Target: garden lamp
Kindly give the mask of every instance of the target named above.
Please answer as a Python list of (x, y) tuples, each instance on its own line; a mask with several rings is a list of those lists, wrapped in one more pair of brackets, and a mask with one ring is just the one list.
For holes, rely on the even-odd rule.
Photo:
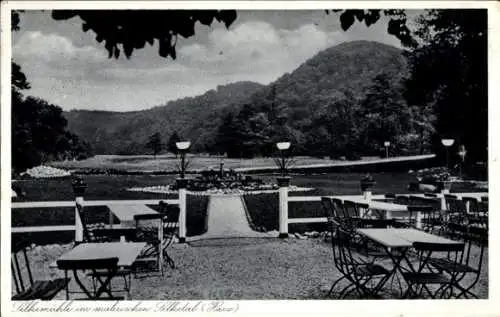
[(280, 152), (281, 156), (281, 161), (279, 165), (283, 178), (286, 174), (286, 151), (290, 148), (291, 144), (290, 142), (279, 142), (275, 144), (277, 145), (276, 146)]
[(186, 166), (185, 161), (185, 157), (188, 150), (191, 144), (191, 142), (189, 141), (184, 141), (180, 142), (176, 142), (176, 146), (180, 153), (181, 157), (181, 164), (180, 168), (181, 174), (181, 178), (184, 179), (185, 175)]
[(462, 166), (465, 161), (465, 157), (467, 152), (464, 145), (461, 145), (459, 148), (458, 154), (461, 158), (460, 171), (460, 176), (462, 179), (462, 172), (463, 166)]
[(441, 139), (441, 143), (445, 146), (446, 152), (446, 166), (448, 170), (449, 168), (449, 153), (448, 148), (454, 144), (454, 139)]
[(388, 147), (390, 146), (390, 142), (389, 141), (385, 141), (384, 144), (384, 145), (386, 149), (386, 158), (387, 158), (389, 157), (388, 152)]

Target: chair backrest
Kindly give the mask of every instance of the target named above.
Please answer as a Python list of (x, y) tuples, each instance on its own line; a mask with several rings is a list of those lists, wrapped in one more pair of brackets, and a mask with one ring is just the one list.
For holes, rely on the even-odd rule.
[(464, 243), (440, 243), (418, 242), (414, 242), (413, 245), (414, 248), (417, 252), (418, 262), (418, 266), (417, 271), (420, 272), (424, 270), (427, 266), (430, 258), (437, 252), (442, 253), (446, 253), (446, 259), (452, 263), (451, 270), (455, 271), (461, 261), (463, 255), (464, 247)]
[(81, 221), (83, 232), (83, 242), (92, 242), (94, 241), (87, 226), (85, 219), (83, 216), (83, 205), (76, 203), (76, 207), (78, 215)]
[(170, 204), (160, 201), (159, 205), (160, 205), (159, 213), (163, 216), (163, 239), (165, 244), (168, 245), (173, 241), (173, 239), (177, 233), (179, 216), (177, 205)]
[(349, 218), (355, 218), (359, 217), (359, 212), (357, 204), (355, 202), (347, 200), (344, 200), (343, 203), (344, 210), (345, 212), (345, 216)]
[(408, 205), (407, 207), (409, 212), (430, 212), (434, 210), (432, 206), (428, 205)]
[(464, 201), (456, 198), (452, 198), (448, 197), (446, 198), (445, 198), (448, 212), (453, 213), (466, 214), (466, 206)]
[(331, 198), (327, 197), (321, 197), (321, 203), (323, 214), (328, 220), (333, 219), (338, 217), (339, 216), (335, 214), (332, 203)]
[(402, 205), (409, 205), (409, 198), (406, 196), (404, 196), (400, 195), (395, 198), (394, 203)]
[(136, 229), (137, 241), (150, 242), (155, 242), (161, 240), (163, 235), (163, 218), (164, 216), (160, 213), (152, 213), (150, 214), (142, 214), (134, 215), (135, 225)]
[(477, 203), (478, 212), (487, 214), (489, 211), (489, 205), (488, 201), (482, 201)]
[(391, 199), (392, 200), (396, 199), (396, 195), (393, 193), (387, 193), (383, 196), (387, 199)]
[(440, 200), (436, 198), (426, 197), (422, 197), (411, 195), (409, 198), (409, 205), (426, 206), (424, 205), (431, 206), (433, 210), (440, 210), (441, 208), (441, 202)]
[(117, 257), (111, 257), (109, 258), (90, 259), (80, 260), (57, 260), (56, 262), (59, 269), (66, 270), (96, 270), (105, 269), (112, 270), (117, 269), (118, 259)]
[(477, 199), (470, 197), (462, 197), (462, 200), (467, 207), (468, 204), (468, 212), (471, 213), (477, 213), (479, 212), (478, 203), (479, 203)]
[[(12, 240), (11, 245), (11, 266), (12, 276), (16, 288), (16, 292), (19, 293), (23, 292), (33, 284), (33, 277), (31, 269), (29, 260), (27, 254), (27, 249), (29, 246), (29, 242), (26, 240), (20, 239), (22, 240)], [(24, 278), (23, 269), (25, 269), (27, 274), (28, 278), (29, 285), (25, 285)], [(20, 253), (24, 254), (23, 255), (24, 261), (24, 267), (20, 263)]]

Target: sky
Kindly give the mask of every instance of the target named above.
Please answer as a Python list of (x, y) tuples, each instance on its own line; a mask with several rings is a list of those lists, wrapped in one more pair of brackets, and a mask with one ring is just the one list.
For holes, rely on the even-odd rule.
[[(177, 60), (158, 56), (156, 43), (152, 48), (147, 44), (144, 50), (135, 50), (132, 58), (109, 59), (103, 43), (95, 42), (95, 34), (91, 31), (84, 33), (81, 27), (81, 20), (77, 17), (63, 21), (55, 21), (50, 16), (50, 11), (26, 11), (21, 14), (20, 30), (12, 33), (12, 59), (21, 66), (31, 85), (31, 89), (24, 94), (40, 97), (66, 110), (79, 109), (117, 111), (133, 111), (151, 108), (179, 98), (199, 95), (218, 86), (238, 81), (251, 81), (268, 84), (287, 72), (291, 72), (308, 59), (323, 50), (346, 41), (370, 40), (401, 47), (397, 39), (386, 32), (387, 24), (382, 20), (369, 27), (357, 22), (346, 32), (341, 30), (338, 16), (334, 13), (327, 14), (322, 10), (309, 11), (285, 10), (266, 11), (262, 10), (245, 11), (239, 9), (237, 19), (227, 30), (223, 24), (215, 22), (209, 27), (197, 24), (195, 35), (187, 39), (180, 37), (177, 43)], [(416, 15), (415, 11), (409, 12), (410, 16)]]

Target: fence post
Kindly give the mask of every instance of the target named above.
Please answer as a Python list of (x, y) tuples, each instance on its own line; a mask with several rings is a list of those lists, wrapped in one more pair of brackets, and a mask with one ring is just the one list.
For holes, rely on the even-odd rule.
[(87, 187), (83, 180), (82, 176), (77, 176), (72, 180), (72, 184), (75, 196), (75, 243), (81, 243), (83, 240), (83, 230), (82, 219), (80, 218), (80, 214), (77, 206), (79, 205), (83, 207), (84, 201), (83, 196)]
[(277, 180), (279, 188), (279, 238), (288, 238), (288, 189), (290, 182), (290, 177), (279, 177)]
[(179, 201), (179, 243), (185, 243), (186, 241), (186, 194), (187, 180), (183, 178), (178, 178), (177, 181)]

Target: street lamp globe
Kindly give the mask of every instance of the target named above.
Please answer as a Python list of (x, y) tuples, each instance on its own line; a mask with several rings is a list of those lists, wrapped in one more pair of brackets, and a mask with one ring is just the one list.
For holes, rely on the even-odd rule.
[(189, 141), (184, 141), (180, 142), (176, 142), (176, 145), (177, 149), (183, 151), (181, 150), (186, 150), (190, 148), (191, 142)]
[(454, 139), (442, 139), (441, 142), (445, 147), (448, 147), (453, 145), (454, 141)]
[(390, 142), (389, 141), (385, 141), (384, 144), (385, 147), (389, 147), (390, 146)]
[(278, 149), (278, 150), (282, 151), (287, 150), (290, 148), (291, 144), (290, 142), (280, 142), (276, 143), (276, 145)]

